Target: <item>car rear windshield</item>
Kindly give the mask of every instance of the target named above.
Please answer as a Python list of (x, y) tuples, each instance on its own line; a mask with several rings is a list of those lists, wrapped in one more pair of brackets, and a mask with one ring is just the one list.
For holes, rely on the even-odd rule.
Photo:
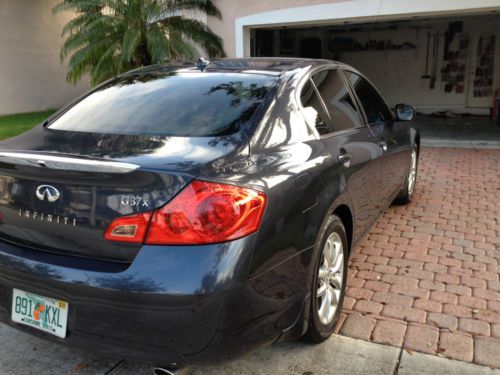
[(53, 120), (48, 126), (52, 129), (99, 133), (171, 136), (220, 136), (237, 132), (243, 124), (249, 121), (276, 81), (275, 77), (266, 75), (235, 73), (195, 73), (134, 74), (121, 77), (102, 86), (85, 97)]

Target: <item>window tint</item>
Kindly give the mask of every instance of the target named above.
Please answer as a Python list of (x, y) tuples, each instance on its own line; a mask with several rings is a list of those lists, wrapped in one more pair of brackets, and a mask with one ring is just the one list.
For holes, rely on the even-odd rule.
[(392, 115), (384, 101), (375, 88), (366, 80), (357, 74), (347, 71), (344, 72), (352, 85), (364, 109), (369, 123), (374, 124), (392, 120)]
[(325, 104), (330, 115), (334, 132), (362, 126), (362, 119), (344, 82), (340, 76), (337, 70), (326, 70), (316, 74), (312, 78)]
[(49, 125), (51, 129), (101, 133), (173, 136), (216, 136), (230, 134), (238, 131), (241, 125), (250, 120), (256, 109), (264, 99), (269, 90), (275, 83), (275, 77), (254, 74), (220, 73), (203, 73), (146, 73), (129, 75), (117, 79), (101, 87), (81, 100)]
[(326, 114), (323, 106), (312, 83), (308, 80), (304, 86), (301, 93), (301, 99), (302, 105), (305, 109), (304, 114), (310, 124), (315, 127), (320, 135), (331, 133), (331, 129), (329, 125), (328, 115)]

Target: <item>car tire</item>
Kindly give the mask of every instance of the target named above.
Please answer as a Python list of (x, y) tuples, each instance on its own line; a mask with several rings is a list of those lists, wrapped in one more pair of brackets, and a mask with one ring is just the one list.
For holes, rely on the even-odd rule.
[(411, 149), (411, 154), (409, 170), (407, 175), (406, 175), (404, 188), (400, 195), (396, 198), (395, 203), (400, 204), (406, 204), (410, 203), (413, 199), (414, 195), (415, 187), (417, 180), (418, 163), (419, 155), (418, 148), (416, 144), (414, 144)]
[(341, 314), (346, 287), (348, 264), (348, 256), (349, 250), (346, 232), (343, 224), (338, 216), (332, 215), (324, 227), (319, 244), (312, 278), (309, 323), (309, 327), (303, 339), (312, 343), (321, 343), (330, 337), (334, 331)]

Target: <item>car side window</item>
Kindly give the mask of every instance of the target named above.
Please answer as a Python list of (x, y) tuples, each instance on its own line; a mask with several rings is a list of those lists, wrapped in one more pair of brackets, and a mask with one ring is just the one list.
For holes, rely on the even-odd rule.
[(346, 76), (351, 84), (359, 99), (365, 111), (369, 124), (375, 124), (382, 123), (386, 121), (391, 121), (393, 118), (391, 113), (383, 99), (378, 92), (372, 85), (372, 84), (358, 74), (349, 71), (345, 71)]
[(353, 98), (348, 90), (344, 81), (336, 69), (332, 69), (322, 71), (314, 75), (312, 79), (316, 86), (326, 106), (332, 122), (333, 131), (339, 131), (359, 127), (363, 125), (362, 118), (354, 102)]
[(331, 129), (329, 123), (329, 119), (314, 87), (309, 79), (304, 86), (301, 93), (301, 102), (304, 109), (304, 115), (311, 126), (314, 126), (320, 135), (324, 135), (330, 133)]

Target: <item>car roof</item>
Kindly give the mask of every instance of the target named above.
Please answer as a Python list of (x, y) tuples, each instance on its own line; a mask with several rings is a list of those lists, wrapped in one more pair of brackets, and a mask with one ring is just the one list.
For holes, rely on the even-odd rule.
[[(229, 72), (236, 73), (269, 75), (278, 76), (296, 69), (310, 66), (314, 67), (334, 64), (340, 66), (345, 65), (335, 61), (320, 59), (292, 58), (272, 58), (262, 57), (260, 58), (219, 59), (207, 60), (208, 65), (202, 69), (204, 72), (225, 73)], [(137, 69), (126, 73), (123, 75), (135, 74), (159, 73), (157, 74), (177, 72), (179, 73), (198, 72), (201, 71), (196, 62), (188, 62), (175, 65), (159, 64)]]

